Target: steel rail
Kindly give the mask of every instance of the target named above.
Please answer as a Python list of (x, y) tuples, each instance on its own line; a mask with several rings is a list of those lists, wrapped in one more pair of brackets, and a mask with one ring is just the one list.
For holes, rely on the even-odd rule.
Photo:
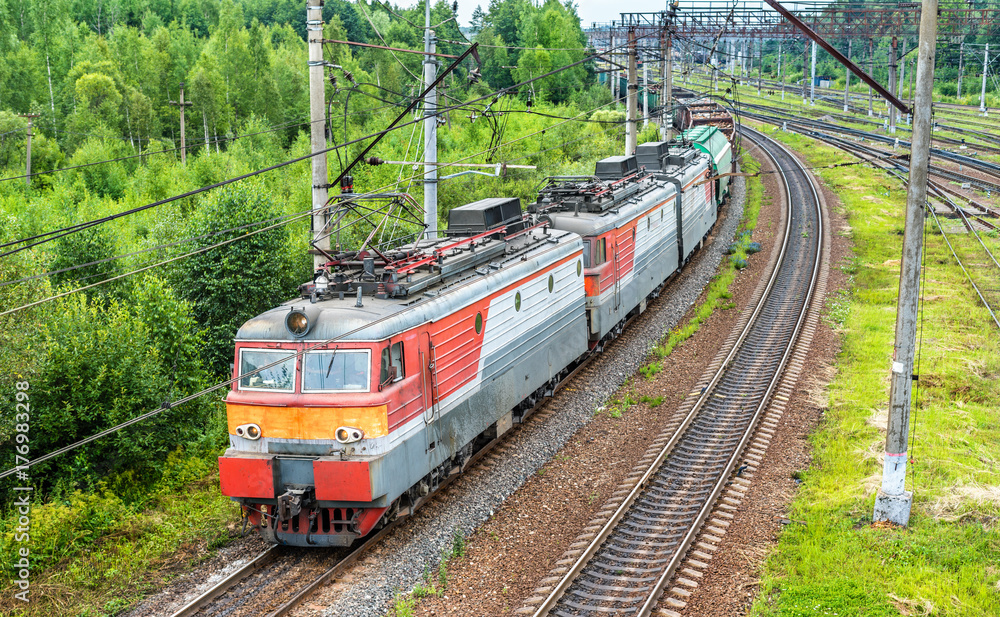
[(272, 546), (227, 577), (172, 614), (171, 617), (188, 617), (196, 613), (253, 573), (274, 562), (277, 558), (278, 546)]
[[(894, 143), (893, 139), (875, 134), (816, 121), (796, 119), (788, 120), (769, 115), (743, 111), (741, 115), (748, 118), (774, 124), (784, 124), (788, 126), (797, 126), (803, 129), (802, 133), (808, 136), (825, 140), (836, 138), (809, 127), (816, 126), (835, 132), (844, 133), (887, 143)], [(1000, 191), (1000, 185), (978, 178), (933, 165), (929, 173), (951, 180), (969, 183), (987, 191)], [(977, 160), (936, 149), (931, 149), (934, 156), (969, 166), (987, 173), (1000, 175), (1000, 167), (995, 164)], [(908, 142), (900, 141), (900, 145), (909, 146)]]
[(981, 292), (957, 254), (940, 223), (934, 210), (930, 209), (932, 216), (955, 259), (970, 283), (983, 303), (997, 327), (1000, 328), (1000, 319)]
[[(654, 477), (691, 427), (695, 419), (705, 410), (706, 402), (719, 395), (717, 387), (722, 379), (730, 370), (731, 361), (744, 349), (744, 345), (769, 300), (788, 253), (793, 216), (789, 216), (782, 242), (780, 255), (761, 298), (733, 347), (691, 410), (630, 492), (598, 533), (534, 613), (535, 617), (541, 617), (550, 613), (565, 596), (571, 586), (580, 576), (615, 530), (622, 524), (628, 512), (646, 490), (652, 486)], [(819, 256), (822, 245), (822, 216), (818, 215), (818, 225), (815, 254), (807, 292), (786, 347), (773, 376), (763, 393), (760, 403), (750, 418), (740, 441), (718, 478), (709, 498), (704, 504), (679, 545), (673, 549), (673, 557), (652, 587), (637, 614), (648, 615), (655, 606), (660, 594), (693, 541), (718, 498), (755, 429), (786, 364), (808, 310), (820, 266)], [(818, 211), (819, 205), (818, 193), (810, 177), (806, 176)], [(787, 178), (783, 172), (789, 211), (793, 205)], [(577, 610), (583, 608), (576, 604), (570, 604)], [(601, 612), (608, 612), (608, 608), (602, 607)], [(778, 170), (782, 167), (775, 161)], [(768, 157), (776, 158), (769, 152)]]

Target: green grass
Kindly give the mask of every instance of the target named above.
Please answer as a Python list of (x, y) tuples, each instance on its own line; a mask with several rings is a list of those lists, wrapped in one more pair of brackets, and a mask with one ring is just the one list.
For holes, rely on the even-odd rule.
[[(33, 507), (30, 548), (32, 557), (31, 602), (26, 605), (13, 599), (13, 585), (9, 570), (5, 568), (0, 601), (0, 614), (22, 617), (65, 615), (97, 616), (114, 614), (134, 604), (146, 594), (162, 588), (164, 582), (193, 563), (205, 547), (210, 553), (229, 541), (236, 531), (232, 526), (239, 518), (238, 506), (220, 494), (217, 477), (205, 477), (203, 469), (200, 479), (179, 485), (169, 482), (140, 511), (129, 507), (110, 491), (91, 494), (78, 492), (58, 501)], [(3, 545), (13, 544), (13, 533), (4, 529), (2, 540)], [(188, 460), (177, 462), (195, 472), (201, 468)]]
[[(905, 192), (899, 184), (877, 171), (856, 167), (817, 170), (824, 182), (840, 196), (851, 228), (833, 231), (853, 238), (854, 256), (834, 266), (847, 273), (850, 288), (827, 299), (825, 319), (842, 333), (842, 349), (837, 359), (837, 373), (826, 391), (828, 403), (823, 424), (810, 436), (814, 458), (788, 516), (805, 524), (787, 526), (763, 571), (761, 593), (750, 613), (757, 616), (830, 615), (1000, 615), (1000, 534), (995, 527), (1000, 510), (1000, 471), (998, 465), (1000, 378), (1000, 339), (934, 226), (927, 233), (919, 390), (911, 416), (913, 437), (908, 487), (915, 492), (909, 528), (899, 530), (875, 528), (870, 523), (881, 472), (878, 456), (884, 447), (884, 431), (876, 426), (888, 407), (888, 375), (891, 360)], [(849, 160), (849, 156), (796, 134), (767, 132), (805, 154), (812, 167)]]

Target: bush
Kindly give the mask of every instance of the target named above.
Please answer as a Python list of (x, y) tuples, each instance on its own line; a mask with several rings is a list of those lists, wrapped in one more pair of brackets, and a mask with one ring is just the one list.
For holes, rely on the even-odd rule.
[(937, 89), (939, 93), (944, 96), (957, 96), (957, 85), (953, 83), (944, 83), (939, 85)]
[[(51, 263), (51, 270), (56, 271), (71, 267), (106, 259), (115, 255), (115, 243), (103, 225), (84, 229), (61, 237), (55, 242), (55, 257)], [(109, 261), (53, 275), (51, 279), (55, 286), (68, 285), (75, 287), (82, 287), (99, 282), (115, 275), (117, 270), (115, 261)], [(88, 297), (104, 296), (110, 294), (115, 282), (86, 291)]]
[(283, 226), (252, 235), (250, 233), (274, 222), (238, 231), (221, 231), (244, 225), (266, 221), (282, 214), (260, 185), (242, 183), (222, 189), (204, 202), (190, 222), (188, 236), (211, 235), (185, 246), (184, 250), (194, 250), (242, 236), (240, 240), (190, 257), (180, 262), (178, 286), (182, 293), (193, 305), (193, 316), (205, 330), (205, 347), (202, 356), (208, 369), (218, 375), (228, 375), (233, 356), (233, 339), (238, 329), (244, 322), (295, 294), (297, 282), (292, 280), (293, 263), (289, 254), (288, 230)]
[[(201, 382), (202, 370), (197, 353), (201, 338), (194, 330), (189, 306), (175, 298), (172, 291), (161, 282), (150, 278), (140, 285), (137, 298), (142, 311), (131, 310), (118, 300), (91, 305), (82, 295), (72, 296), (58, 304), (59, 320), (50, 320), (41, 330), (45, 349), (31, 384), (31, 449), (33, 458), (143, 414), (196, 389)], [(195, 402), (168, 411), (82, 447), (71, 454), (33, 467), (32, 477), (43, 479), (38, 487), (62, 493), (81, 485), (92, 487), (104, 479), (133, 490), (156, 479), (169, 452), (201, 435), (205, 422), (205, 406)]]

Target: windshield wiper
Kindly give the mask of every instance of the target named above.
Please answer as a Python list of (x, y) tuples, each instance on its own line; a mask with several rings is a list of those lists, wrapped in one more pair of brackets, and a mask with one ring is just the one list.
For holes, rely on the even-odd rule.
[(338, 347), (335, 346), (331, 355), (331, 359), (328, 366), (326, 373), (325, 378), (329, 378), (330, 374), (332, 370), (333, 363), (335, 356)]

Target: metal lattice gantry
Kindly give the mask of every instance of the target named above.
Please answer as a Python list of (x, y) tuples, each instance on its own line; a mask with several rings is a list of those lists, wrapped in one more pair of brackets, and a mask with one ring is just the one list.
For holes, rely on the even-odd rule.
[[(726, 37), (780, 39), (800, 39), (803, 35), (776, 11), (760, 0), (747, 2), (686, 0), (679, 3), (675, 18), (669, 19), (667, 12), (651, 13), (622, 13), (620, 19), (605, 23), (595, 23), (586, 31), (596, 49), (607, 49), (609, 36), (632, 27), (640, 40), (670, 22), (669, 27), (674, 34), (695, 38), (717, 37), (723, 31)], [(916, 38), (919, 29), (921, 2), (855, 1), (811, 1), (783, 2), (784, 6), (825, 39), (854, 39), (892, 36)], [(957, 2), (939, 8), (938, 37), (995, 35), (1000, 31), (1000, 0), (976, 0), (967, 2)]]

